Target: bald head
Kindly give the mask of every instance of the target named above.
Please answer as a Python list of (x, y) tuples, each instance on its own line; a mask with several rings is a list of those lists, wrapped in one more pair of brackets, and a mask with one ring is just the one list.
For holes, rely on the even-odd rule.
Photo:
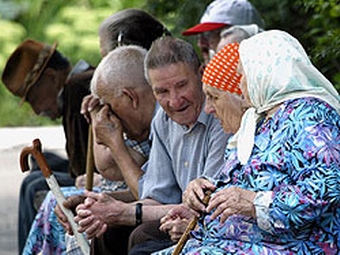
[(117, 48), (112, 51), (105, 57), (102, 60), (96, 69), (93, 76), (91, 83), (91, 90), (94, 95), (98, 96), (98, 90), (110, 90), (110, 92), (114, 97), (118, 97), (122, 92), (122, 88), (136, 88), (145, 86), (148, 87), (148, 84), (145, 78), (143, 66), (144, 66), (144, 59), (147, 52), (146, 50), (138, 46), (131, 45), (129, 46), (122, 46)]

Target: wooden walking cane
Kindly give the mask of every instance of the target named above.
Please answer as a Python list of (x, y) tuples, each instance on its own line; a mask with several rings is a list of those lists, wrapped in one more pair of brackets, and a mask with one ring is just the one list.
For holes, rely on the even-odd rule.
[(48, 165), (46, 160), (42, 152), (40, 139), (35, 139), (33, 142), (33, 146), (26, 147), (22, 149), (20, 156), (20, 164), (22, 172), (29, 170), (28, 157), (30, 154), (34, 157), (37, 162), (40, 169), (58, 204), (63, 212), (66, 216), (68, 221), (70, 224), (73, 231), (75, 237), (84, 255), (88, 255), (90, 250), (89, 244), (84, 235), (77, 231), (78, 227), (74, 220), (74, 216), (71, 210), (67, 209), (63, 204), (65, 197), (61, 191), (57, 181)]
[(93, 187), (94, 171), (94, 164), (93, 145), (93, 135), (92, 126), (91, 124), (89, 125), (88, 136), (87, 148), (86, 167), (86, 189), (90, 191), (91, 191)]
[[(173, 255), (178, 255), (180, 254), (188, 239), (189, 239), (190, 233), (196, 226), (198, 221), (198, 217), (196, 216), (194, 216), (194, 217), (189, 223), (185, 231), (182, 235), (175, 248), (172, 254)], [(209, 190), (207, 190), (203, 199), (203, 204), (206, 205), (209, 203), (211, 193), (213, 193)]]

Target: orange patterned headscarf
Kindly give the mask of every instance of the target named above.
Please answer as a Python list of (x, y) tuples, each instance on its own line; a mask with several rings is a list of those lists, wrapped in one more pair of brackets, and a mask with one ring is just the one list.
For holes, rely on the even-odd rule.
[(204, 73), (202, 78), (202, 82), (208, 85), (224, 91), (228, 91), (231, 93), (241, 94), (241, 90), (239, 85), (241, 78), (241, 74), (237, 73), (237, 67), (239, 60), (239, 51), (238, 53), (239, 43), (232, 43), (228, 44), (213, 57), (205, 68)]

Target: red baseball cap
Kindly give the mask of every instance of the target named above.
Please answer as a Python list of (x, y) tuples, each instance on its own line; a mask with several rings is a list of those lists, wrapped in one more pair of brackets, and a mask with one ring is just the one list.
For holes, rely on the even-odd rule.
[(255, 8), (251, 3), (246, 0), (216, 0), (209, 4), (204, 13), (200, 21), (200, 23), (188, 29), (182, 33), (184, 36), (188, 36), (193, 35), (200, 33), (215, 30), (227, 26), (240, 25), (257, 24), (260, 28), (264, 28), (264, 22)]

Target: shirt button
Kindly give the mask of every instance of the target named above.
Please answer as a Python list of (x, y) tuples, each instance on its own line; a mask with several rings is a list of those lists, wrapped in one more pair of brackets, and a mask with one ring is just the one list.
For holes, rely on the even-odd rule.
[(188, 167), (189, 166), (189, 162), (187, 160), (184, 164), (185, 167)]

